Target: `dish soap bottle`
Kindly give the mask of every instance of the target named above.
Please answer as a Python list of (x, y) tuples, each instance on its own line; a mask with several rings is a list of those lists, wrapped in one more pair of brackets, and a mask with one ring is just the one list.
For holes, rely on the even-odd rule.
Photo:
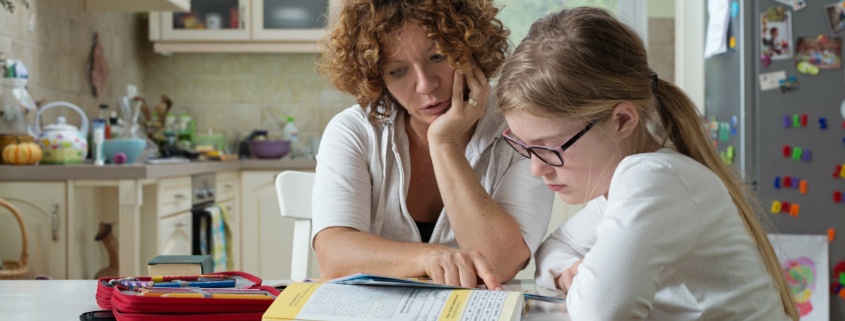
[(297, 127), (294, 122), (294, 117), (288, 117), (287, 122), (283, 129), (284, 140), (285, 139), (290, 141), (291, 158), (294, 158), (296, 156), (298, 139), (299, 139), (299, 131)]

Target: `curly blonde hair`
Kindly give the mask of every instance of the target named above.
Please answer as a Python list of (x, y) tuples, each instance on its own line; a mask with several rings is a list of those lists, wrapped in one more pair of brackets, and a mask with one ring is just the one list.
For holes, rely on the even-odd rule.
[(346, 0), (332, 32), (322, 40), (322, 55), (318, 64), (320, 70), (337, 89), (354, 95), (359, 105), (363, 108), (370, 106), (370, 119), (375, 122), (387, 120), (395, 111), (382, 77), (389, 36), (408, 22), (418, 23), (435, 42), (438, 52), (445, 54), (452, 67), (468, 72), (474, 59), (488, 78), (492, 76), (501, 64), (509, 47), (508, 38), (509, 32), (495, 16), (500, 10), (489, 0)]

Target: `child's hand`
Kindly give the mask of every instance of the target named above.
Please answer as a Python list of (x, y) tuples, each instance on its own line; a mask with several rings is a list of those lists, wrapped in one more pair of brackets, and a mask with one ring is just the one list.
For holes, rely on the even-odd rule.
[(583, 260), (579, 260), (572, 265), (572, 266), (567, 269), (562, 271), (561, 275), (556, 279), (557, 287), (560, 289), (566, 294), (568, 294), (569, 287), (572, 285), (573, 280), (577, 273), (577, 270), (582, 261)]

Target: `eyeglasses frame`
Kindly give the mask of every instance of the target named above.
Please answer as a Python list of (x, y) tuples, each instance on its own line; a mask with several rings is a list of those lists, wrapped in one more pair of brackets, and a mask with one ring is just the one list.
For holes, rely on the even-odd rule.
[[(594, 121), (590, 123), (559, 147), (553, 148), (545, 146), (533, 145), (526, 145), (514, 137), (510, 136), (510, 127), (507, 127), (502, 133), (502, 137), (512, 144), (507, 144), (519, 154), (524, 157), (529, 158), (532, 154), (547, 165), (558, 167), (563, 166), (564, 162), (562, 154), (565, 151), (583, 136), (600, 121)], [(549, 162), (534, 151), (536, 149), (542, 149), (554, 153), (559, 160), (560, 164), (556, 165)], [(525, 151), (528, 155), (528, 157), (513, 145), (514, 143)]]

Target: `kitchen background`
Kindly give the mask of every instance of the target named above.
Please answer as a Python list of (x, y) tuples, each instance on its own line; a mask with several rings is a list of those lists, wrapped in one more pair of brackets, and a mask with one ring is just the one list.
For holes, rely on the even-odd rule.
[[(86, 11), (84, 0), (28, 0), (28, 9), (18, 0), (11, 0), (17, 7), (14, 12), (0, 11), (0, 50), (6, 58), (21, 59), (30, 71), (28, 91), (35, 100), (44, 99), (48, 102), (62, 100), (71, 102), (83, 108), (90, 119), (96, 115), (98, 105), (104, 103), (116, 110), (119, 96), (124, 95), (127, 83), (137, 85), (141, 94), (147, 97), (151, 104), (155, 104), (163, 93), (174, 101), (172, 113), (187, 112), (195, 118), (198, 133), (205, 133), (209, 130), (226, 133), (231, 141), (247, 134), (251, 129), (266, 127), (266, 114), (281, 122), (288, 116), (295, 117), (302, 143), (319, 136), (332, 116), (355, 103), (351, 96), (338, 92), (316, 73), (315, 63), (318, 53), (259, 53), (237, 54), (179, 53), (168, 56), (154, 53), (148, 37), (148, 14), (101, 11)], [(672, 81), (674, 76), (674, 0), (650, 0), (648, 8), (648, 44), (652, 63), (661, 78)], [(86, 77), (86, 63), (91, 49), (94, 30), (98, 32), (110, 70), (105, 93), (99, 98), (92, 97), (90, 85)], [(70, 124), (80, 124), (76, 113), (64, 108), (54, 108), (44, 114), (42, 124), (53, 123), (56, 116), (64, 115)]]

